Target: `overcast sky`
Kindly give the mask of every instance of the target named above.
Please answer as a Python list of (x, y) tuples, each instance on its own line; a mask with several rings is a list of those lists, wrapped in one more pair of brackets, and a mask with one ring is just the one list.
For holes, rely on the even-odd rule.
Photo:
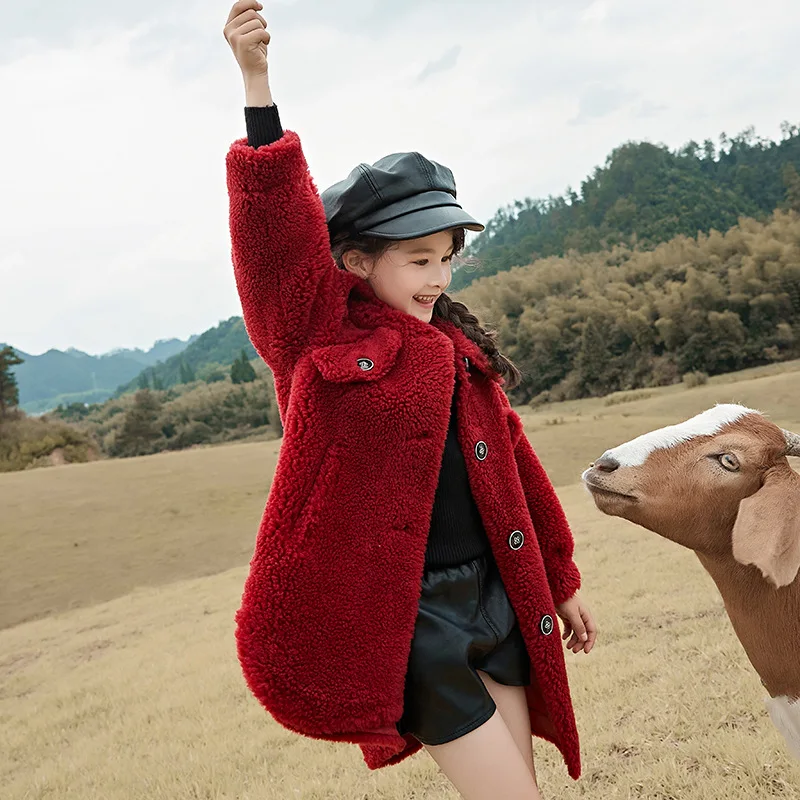
[[(800, 5), (796, 0), (674, 0), (657, 3), (628, 0), (497, 0), (490, 3), (425, 0), (261, 0), (273, 39), (269, 47), (271, 86), (285, 127), (298, 132), (319, 189), (344, 177), (359, 162), (372, 162), (391, 152), (417, 150), (453, 169), (462, 206), (483, 222), (514, 199), (561, 194), (569, 184), (574, 187), (622, 141), (647, 139), (674, 147), (755, 126), (757, 134), (778, 140), (781, 120), (800, 123), (800, 61), (797, 57)], [(241, 311), (231, 269), (224, 156), (233, 140), (245, 135), (242, 76), (222, 32), (232, 3), (213, 0), (139, 0), (135, 3), (27, 0), (1, 4), (0, 32), (0, 339), (32, 354), (73, 347), (95, 354), (119, 347), (151, 347), (156, 339), (196, 334)]]

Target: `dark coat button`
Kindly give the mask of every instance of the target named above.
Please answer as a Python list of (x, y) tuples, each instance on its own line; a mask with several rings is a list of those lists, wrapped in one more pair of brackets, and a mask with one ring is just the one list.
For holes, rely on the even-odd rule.
[(524, 535), (520, 530), (516, 530), (511, 533), (508, 542), (511, 549), (515, 550), (519, 550), (524, 543)]
[(359, 358), (357, 362), (359, 367), (364, 371), (371, 370), (374, 366), (374, 362), (368, 358)]
[(468, 357), (464, 357), (465, 365), (466, 370), (469, 372), (470, 367), (470, 363)]
[(553, 632), (554, 628), (554, 623), (553, 618), (549, 615), (544, 615), (540, 622), (540, 630), (543, 635), (548, 636)]
[(479, 441), (475, 446), (475, 454), (477, 459), (481, 461), (485, 459), (487, 455), (488, 447), (484, 441)]

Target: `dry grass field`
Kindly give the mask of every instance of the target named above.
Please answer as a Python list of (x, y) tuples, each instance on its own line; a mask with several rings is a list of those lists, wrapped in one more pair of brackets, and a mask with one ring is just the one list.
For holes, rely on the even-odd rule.
[[(233, 621), (280, 442), (253, 442), (119, 461), (99, 462), (0, 475), (0, 788), (2, 799), (171, 800), (178, 798), (415, 800), (458, 797), (424, 751), (396, 767), (370, 772), (355, 746), (315, 741), (289, 733), (270, 719), (245, 687), (234, 652)], [(584, 465), (607, 448), (655, 427), (676, 422), (719, 402), (741, 402), (767, 412), (779, 425), (800, 429), (800, 364), (794, 363), (724, 377), (692, 390), (677, 386), (520, 412), (528, 435), (557, 486), (576, 535), (576, 558), (584, 576), (584, 592), (601, 628), (597, 646), (590, 655), (566, 653), (582, 745), (584, 776), (573, 783), (551, 744), (536, 742), (537, 763), (545, 798), (688, 800), (800, 800), (800, 763), (790, 760), (762, 705), (763, 691), (730, 628), (719, 595), (693, 554), (621, 520), (601, 516), (577, 481)]]

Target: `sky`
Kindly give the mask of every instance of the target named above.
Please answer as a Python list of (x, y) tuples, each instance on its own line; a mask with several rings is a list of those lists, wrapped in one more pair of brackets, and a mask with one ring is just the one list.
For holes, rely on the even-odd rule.
[[(272, 39), (268, 51), (271, 89), (285, 128), (297, 131), (319, 190), (345, 177), (355, 165), (395, 152), (416, 150), (453, 170), (462, 207), (483, 223), (512, 201), (560, 194), (575, 187), (622, 142), (648, 140), (676, 148), (690, 141), (735, 134), (752, 125), (761, 137), (780, 139), (780, 122), (799, 123), (800, 60), (796, 56), (800, 6), (795, 0), (672, 0), (668, 4), (629, 0), (495, 0), (491, 3), (443, 0), (261, 0)], [(156, 340), (198, 334), (241, 311), (231, 266), (225, 156), (233, 141), (245, 135), (243, 77), (222, 31), (233, 3), (213, 0), (139, 0), (135, 3), (25, 1), (0, 7), (0, 337), (30, 355), (73, 347), (95, 355), (118, 348), (150, 348)]]

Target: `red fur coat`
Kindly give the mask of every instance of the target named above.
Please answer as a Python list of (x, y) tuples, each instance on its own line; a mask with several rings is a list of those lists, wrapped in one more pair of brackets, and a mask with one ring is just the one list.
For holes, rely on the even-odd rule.
[(288, 130), (278, 142), (254, 149), (243, 138), (232, 143), (226, 158), (233, 265), (247, 330), (255, 348), (273, 372), (284, 437), (236, 619), (238, 656), (249, 689), (280, 724), (305, 736), (360, 744), (366, 764), (373, 769), (399, 762), (422, 747), (414, 737), (399, 735), (395, 726), (403, 711), (404, 680), (418, 608), (427, 537), (455, 385), (458, 436), (466, 461), (470, 485), (530, 655), (532, 675), (526, 691), (533, 734), (557, 745), (573, 779), (580, 775), (579, 744), (554, 605), (572, 596), (581, 583), (573, 558), (573, 540), (561, 506), (484, 352), (454, 325), (435, 316), (428, 323), (381, 302), (365, 280), (334, 266), (323, 208), (296, 134)]

